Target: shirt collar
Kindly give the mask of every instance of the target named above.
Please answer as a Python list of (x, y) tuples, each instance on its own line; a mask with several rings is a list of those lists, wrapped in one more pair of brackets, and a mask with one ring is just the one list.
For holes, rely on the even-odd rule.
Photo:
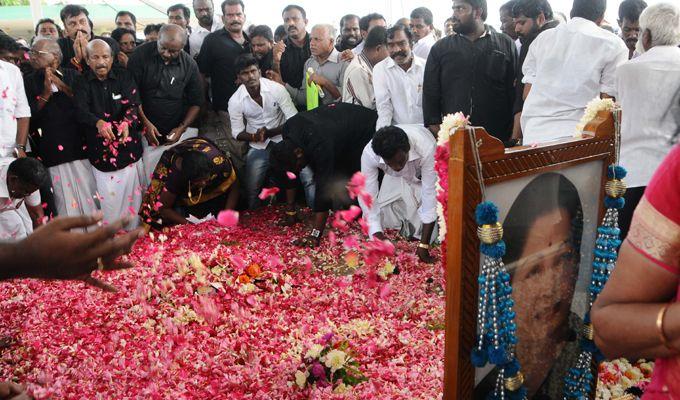
[(222, 28), (223, 26), (221, 19), (215, 14), (213, 16), (213, 20), (212, 25), (210, 30), (206, 29), (199, 24), (193, 29), (192, 33), (196, 33), (205, 32), (209, 33), (214, 32)]
[(340, 54), (341, 54), (334, 46), (332, 51), (326, 60), (322, 63), (319, 64), (322, 65), (326, 63), (326, 62), (339, 63), (340, 61)]
[[(99, 79), (97, 77), (93, 70), (88, 70), (86, 76), (88, 81), (97, 80)], [(112, 80), (117, 80), (117, 75), (114, 68), (113, 69), (113, 65), (107, 76), (107, 80), (111, 79)]]
[[(424, 60), (416, 56), (412, 52), (413, 56), (413, 61), (411, 67), (406, 71), (404, 72), (409, 72), (416, 66), (424, 66)], [(392, 58), (388, 56), (386, 59), (388, 69), (389, 68), (401, 68), (400, 66), (396, 64)]]
[(369, 68), (372, 72), (374, 66), (368, 58), (363, 51), (358, 55), (358, 58), (364, 62)]

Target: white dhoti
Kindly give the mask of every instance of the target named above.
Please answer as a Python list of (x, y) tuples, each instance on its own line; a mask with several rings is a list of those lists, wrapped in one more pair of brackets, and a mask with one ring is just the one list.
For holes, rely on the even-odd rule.
[(21, 204), (20, 208), (14, 209), (7, 209), (1, 212), (0, 213), (0, 241), (18, 241), (30, 235), (33, 231), (33, 223), (25, 204)]
[(403, 236), (411, 238), (420, 238), (422, 227), (422, 223), (418, 211), (420, 204), (420, 186), (412, 185), (407, 182), (402, 178), (385, 174), (383, 178), (379, 193), (375, 202), (374, 207), (379, 207), (381, 222), (383, 229), (398, 229)]
[(187, 139), (197, 137), (198, 135), (198, 128), (187, 128), (178, 141), (174, 144), (170, 145), (152, 146), (148, 144), (146, 137), (142, 137), (143, 152), (143, 156), (142, 158), (144, 166), (144, 171), (142, 176), (141, 183), (144, 188), (148, 187), (151, 181), (151, 176), (154, 171), (157, 164), (161, 157), (163, 152), (173, 147)]
[(52, 181), (54, 200), (58, 216), (69, 216), (90, 215), (99, 209), (100, 205), (96, 195), (97, 191), (97, 185), (93, 173), (93, 168), (88, 160), (78, 160), (62, 164), (48, 168)]
[(139, 218), (137, 214), (141, 205), (143, 189), (140, 184), (140, 177), (144, 170), (142, 161), (138, 161), (120, 170), (109, 172), (102, 172), (93, 167), (93, 172), (96, 183), (98, 193), (100, 197), (101, 207), (105, 223), (111, 223), (121, 218), (128, 216), (133, 216), (133, 221), (125, 228), (134, 230), (139, 224)]

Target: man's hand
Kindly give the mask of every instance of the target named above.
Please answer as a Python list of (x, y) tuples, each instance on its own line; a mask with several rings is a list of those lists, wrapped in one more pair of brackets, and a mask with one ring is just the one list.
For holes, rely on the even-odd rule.
[(165, 144), (173, 144), (177, 142), (181, 138), (182, 134), (186, 131), (186, 127), (185, 127), (181, 125), (171, 130), (166, 137), (167, 139), (167, 143)]
[(27, 394), (22, 386), (16, 383), (7, 381), (5, 382), (0, 382), (0, 400), (32, 400), (32, 397)]
[(121, 51), (120, 51), (117, 56), (118, 62), (125, 68), (127, 68), (128, 58), (128, 56), (124, 53)]
[(151, 146), (157, 146), (160, 144), (158, 140), (160, 133), (156, 127), (148, 120), (144, 120), (144, 133), (146, 138), (148, 142)]
[(113, 141), (117, 138), (116, 137), (113, 131), (111, 123), (107, 122), (103, 120), (99, 120), (96, 124), (97, 129), (100, 136), (104, 137), (106, 140)]
[(125, 142), (125, 141), (129, 135), (129, 124), (125, 121), (123, 121), (118, 127), (118, 131), (120, 138), (121, 136), (120, 140), (121, 142)]
[(71, 232), (73, 228), (85, 228), (100, 222), (102, 218), (100, 214), (95, 216), (59, 217), (39, 228), (31, 235), (18, 244), (17, 254), (21, 254), (24, 264), (19, 272), (19, 276), (46, 279), (78, 279), (88, 281), (89, 274), (95, 269), (106, 270), (117, 270), (131, 267), (130, 263), (120, 262), (117, 258), (122, 255), (129, 253), (136, 240), (142, 237), (144, 233), (142, 227), (118, 236), (115, 236), (129, 220), (119, 220), (111, 223), (92, 232), (85, 233)]
[(279, 73), (272, 70), (270, 70), (266, 72), (266, 75), (267, 79), (274, 81), (282, 85), (285, 85), (280, 74)]
[(22, 158), (27, 157), (25, 150), (19, 148), (15, 148), (14, 151), (15, 157), (18, 158)]
[(82, 31), (78, 31), (75, 38), (73, 48), (74, 48), (75, 58), (80, 62), (84, 62), (86, 53), (87, 40), (86, 36)]
[(332, 84), (327, 78), (319, 74), (315, 73), (314, 73), (309, 76), (308, 84), (310, 84), (313, 82), (322, 87), (327, 87), (327, 86)]
[(343, 61), (350, 61), (354, 59), (355, 55), (350, 48), (346, 50), (342, 51), (340, 55), (340, 60)]
[(280, 40), (274, 44), (273, 49), (273, 62), (276, 63), (280, 63), (282, 56), (283, 53), (285, 52), (286, 46), (282, 40)]
[(430, 255), (429, 250), (424, 248), (418, 247), (416, 253), (421, 262), (428, 263), (426, 264), (431, 264), (435, 262), (435, 258)]
[[(73, 93), (70, 87), (66, 85), (57, 73), (55, 73), (55, 70), (51, 68), (47, 68), (45, 74), (47, 78), (48, 73), (49, 75), (50, 83), (57, 86), (58, 90), (64, 93), (69, 97), (73, 97)], [(47, 98), (52, 95), (51, 85), (48, 86), (46, 85), (43, 92), (43, 97)], [(49, 96), (45, 97), (46, 91), (49, 91)]]
[(437, 138), (440, 130), (441, 125), (439, 124), (435, 125), (429, 125), (428, 128), (433, 135)]

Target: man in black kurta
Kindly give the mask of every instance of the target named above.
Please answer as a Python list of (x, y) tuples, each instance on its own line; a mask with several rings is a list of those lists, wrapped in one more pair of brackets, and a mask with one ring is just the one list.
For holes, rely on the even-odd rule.
[[(110, 47), (102, 40), (96, 39), (87, 44), (87, 59), (90, 70), (80, 77), (76, 85), (75, 94), (78, 121), (86, 127), (86, 137), (88, 157), (92, 165), (98, 192), (105, 221), (112, 222), (126, 216), (136, 217), (141, 201), (140, 173), (143, 173), (142, 150), (138, 112), (140, 99), (136, 84), (132, 76), (126, 69), (111, 69), (113, 58)], [(136, 219), (130, 227), (134, 227), (139, 223)]]
[[(306, 112), (298, 113), (283, 125), (282, 141), (274, 145), (272, 156), (273, 174), (287, 190), (288, 209), (287, 216), (295, 217), (294, 197), (294, 181), (286, 177), (286, 172), (300, 173), (304, 167), (310, 167), (314, 175), (315, 192), (313, 210), (315, 212), (314, 227), (309, 236), (297, 241), (302, 245), (317, 245), (324, 229), (329, 210), (349, 207), (350, 200), (346, 188), (348, 180), (361, 169), (361, 156), (364, 148), (374, 135), (377, 113), (373, 110), (347, 103), (334, 103)], [(287, 218), (287, 223), (292, 223), (296, 218)]]
[(432, 47), (425, 69), (423, 89), (423, 103), (424, 123), (434, 133), (438, 132), (443, 116), (461, 111), (470, 116), (471, 125), (482, 126), (492, 135), (506, 142), (511, 136), (513, 124), (514, 81), (517, 57), (515, 45), (508, 36), (497, 32), (484, 23), (486, 16), (486, 3), (468, 0), (455, 0), (453, 22), (457, 35), (449, 36), (439, 41)]
[(52, 183), (55, 213), (59, 215), (68, 216), (88, 215), (98, 210), (95, 201), (96, 186), (91, 166), (87, 158), (84, 128), (78, 121), (73, 90), (75, 84), (80, 75), (75, 69), (59, 68), (62, 55), (59, 47), (56, 42), (50, 39), (39, 39), (34, 44), (31, 51), (31, 62), (34, 72), (25, 77), (24, 85), (31, 110), (30, 132), (35, 153), (49, 171)]
[(181, 50), (187, 40), (186, 32), (178, 25), (165, 25), (160, 29), (159, 41), (144, 44), (137, 48), (128, 61), (128, 67), (138, 86), (142, 103), (140, 118), (145, 128), (145, 140), (143, 138), (145, 175), (143, 181), (145, 186), (163, 152), (177, 142), (197, 135), (198, 130), (190, 127), (198, 115), (204, 99), (202, 86), (197, 65), (190, 55)]

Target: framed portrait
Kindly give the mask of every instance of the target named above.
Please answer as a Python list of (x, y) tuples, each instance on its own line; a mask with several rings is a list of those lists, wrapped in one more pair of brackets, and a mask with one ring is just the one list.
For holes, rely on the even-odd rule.
[[(569, 139), (544, 146), (507, 150), (481, 128), (474, 128), (474, 135), (463, 129), (450, 138), (451, 154), (449, 161), (449, 194), (446, 244), (447, 304), (444, 399), (485, 399), (495, 386), (497, 374), (493, 366), (475, 369), (471, 364), (470, 352), (475, 342), (478, 287), (477, 282), (481, 264), (474, 209), (483, 200), (478, 171), (480, 165), (486, 198), (498, 207), (507, 249), (503, 260), (511, 277), (518, 342), (516, 353), (530, 398), (543, 399), (563, 398), (564, 376), (574, 364), (580, 352), (579, 339), (583, 318), (588, 309), (588, 288), (592, 272), (593, 250), (599, 224), (603, 215), (604, 187), (607, 167), (615, 161), (614, 122), (610, 112), (591, 123), (590, 129), (593, 135), (580, 139)], [(478, 145), (481, 160), (474, 160), (471, 145)]]

